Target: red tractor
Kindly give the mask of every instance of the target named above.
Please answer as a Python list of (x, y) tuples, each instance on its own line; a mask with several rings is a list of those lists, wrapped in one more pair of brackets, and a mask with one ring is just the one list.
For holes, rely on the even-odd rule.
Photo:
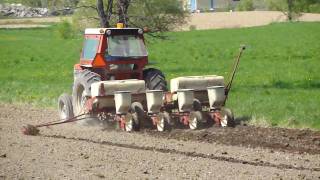
[(144, 30), (137, 28), (118, 28), (94, 28), (85, 30), (84, 39), (84, 43), (80, 59), (80, 63), (74, 65), (74, 80), (72, 97), (64, 93), (59, 99), (59, 103), (60, 117), (65, 119), (70, 118), (83, 112), (88, 99), (91, 95), (91, 85), (95, 82), (113, 80), (137, 79), (146, 81), (145, 82), (146, 89), (167, 91), (167, 83), (164, 75), (160, 70), (152, 68), (145, 68), (148, 63), (148, 53), (145, 46), (144, 35)]
[(168, 90), (166, 80), (164, 75), (160, 70), (152, 68), (145, 68), (148, 64), (148, 54), (145, 46), (144, 35), (144, 30), (137, 28), (122, 28), (119, 23), (119, 28), (94, 28), (85, 30), (84, 39), (84, 43), (79, 64), (75, 64), (74, 69), (74, 81), (72, 95), (62, 94), (59, 98), (59, 111), (61, 119), (70, 120), (85, 118), (87, 123), (96, 122), (96, 119), (111, 122), (116, 122), (123, 130), (130, 131), (139, 129), (141, 124), (150, 124), (156, 126), (158, 131), (162, 131), (169, 127), (171, 123), (171, 119), (177, 119), (181, 124), (189, 126), (190, 129), (197, 129), (200, 122), (215, 124), (221, 126), (230, 126), (234, 125), (234, 120), (232, 112), (228, 109), (224, 107), (228, 93), (231, 88), (232, 81), (239, 63), (240, 57), (244, 48), (242, 48), (235, 64), (229, 83), (225, 87), (224, 77), (215, 75), (178, 77), (170, 80), (170, 90)]

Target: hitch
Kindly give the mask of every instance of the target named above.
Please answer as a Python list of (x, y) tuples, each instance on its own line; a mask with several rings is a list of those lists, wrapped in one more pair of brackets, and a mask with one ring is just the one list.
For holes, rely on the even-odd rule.
[(46, 127), (51, 126), (62, 124), (74, 122), (78, 121), (83, 120), (86, 118), (82, 116), (86, 115), (84, 114), (80, 114), (80, 115), (70, 118), (71, 119), (58, 120), (45, 123), (36, 125), (32, 125), (28, 124), (27, 125), (22, 127), (22, 132), (24, 135), (28, 135), (35, 136), (39, 134), (40, 130), (38, 128), (42, 127)]

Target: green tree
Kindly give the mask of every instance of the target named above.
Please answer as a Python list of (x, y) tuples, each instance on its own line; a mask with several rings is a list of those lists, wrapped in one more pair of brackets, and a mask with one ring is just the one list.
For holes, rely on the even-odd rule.
[(254, 4), (253, 0), (241, 0), (238, 5), (237, 4), (236, 10), (241, 11), (250, 11), (254, 10)]
[(57, 24), (56, 29), (59, 36), (63, 39), (69, 39), (74, 37), (74, 33), (73, 28), (71, 24), (71, 23), (66, 20), (63, 20), (63, 21)]
[(78, 28), (82, 29), (86, 27), (108, 27), (113, 25), (120, 21), (127, 23), (130, 27), (138, 27), (142, 28), (146, 27), (153, 32), (162, 32), (171, 30), (175, 28), (175, 27), (184, 23), (187, 16), (187, 12), (183, 10), (183, 8), (180, 0), (133, 0), (135, 1), (127, 0), (119, 0), (114, 3), (110, 5), (111, 0), (81, 0), (78, 5), (78, 7), (83, 7), (75, 12), (73, 19), (75, 23)]
[(178, 0), (137, 0), (133, 3), (132, 3), (129, 9), (129, 24), (133, 26), (142, 27), (148, 27), (151, 32), (162, 32), (172, 30), (178, 26), (184, 23), (188, 14), (184, 11), (180, 1)]
[[(284, 12), (284, 13), (290, 21), (298, 17), (304, 12), (317, 12), (317, 7), (320, 8), (320, 0), (269, 0), (267, 1), (268, 9), (271, 10), (275, 10)], [(316, 7), (313, 9), (311, 8)]]

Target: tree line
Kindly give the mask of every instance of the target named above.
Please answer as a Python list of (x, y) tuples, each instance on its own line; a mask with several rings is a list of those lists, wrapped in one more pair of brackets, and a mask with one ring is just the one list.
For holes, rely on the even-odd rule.
[[(182, 5), (181, 0), (0, 0), (0, 3), (21, 3), (28, 6), (35, 7), (43, 7), (48, 8), (54, 11), (65, 8), (70, 8), (75, 10), (73, 17), (74, 22), (79, 28), (100, 26), (101, 27), (110, 27), (118, 22), (122, 22), (128, 26), (141, 27), (148, 27), (151, 32), (161, 32), (171, 30), (184, 23), (188, 13)], [(243, 11), (254, 10), (257, 3), (263, 4), (270, 10), (275, 10), (284, 12), (287, 16), (288, 20), (292, 20), (296, 17), (300, 15), (301, 12), (320, 12), (320, 0), (240, 0), (236, 10)]]

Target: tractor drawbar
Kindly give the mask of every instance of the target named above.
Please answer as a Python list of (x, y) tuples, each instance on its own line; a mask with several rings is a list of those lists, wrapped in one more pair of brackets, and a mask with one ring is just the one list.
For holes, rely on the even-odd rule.
[(45, 123), (36, 125), (32, 125), (28, 124), (27, 125), (22, 127), (22, 133), (25, 135), (29, 135), (34, 136), (39, 135), (40, 130), (37, 128), (43, 127), (47, 127), (55, 125), (63, 124), (83, 120), (85, 119), (85, 117), (81, 117), (85, 115), (86, 114), (81, 114), (79, 115), (68, 119), (62, 120), (58, 120)]

